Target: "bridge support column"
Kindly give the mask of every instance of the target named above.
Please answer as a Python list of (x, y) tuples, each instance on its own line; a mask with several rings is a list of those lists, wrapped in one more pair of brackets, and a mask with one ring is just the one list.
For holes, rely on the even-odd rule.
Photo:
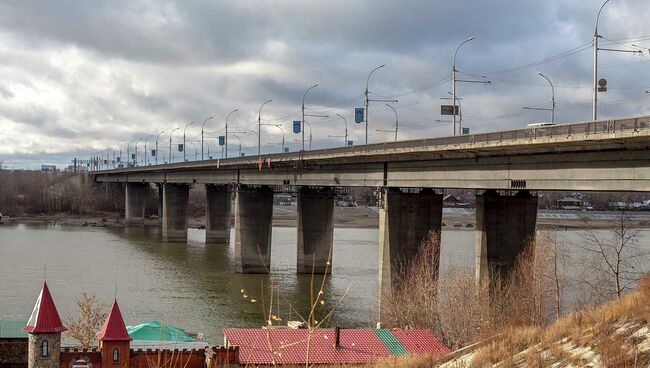
[(206, 185), (206, 208), (205, 212), (206, 224), (206, 243), (217, 243), (227, 245), (229, 244), (230, 236), (231, 197), (232, 196), (227, 185)]
[(187, 216), (188, 212), (189, 185), (185, 184), (179, 184), (165, 183), (163, 186), (163, 200), (162, 233), (162, 240), (169, 242), (187, 242), (187, 236), (188, 220)]
[(297, 234), (297, 273), (318, 274), (331, 273), (331, 262), (333, 242), (333, 221), (335, 192), (333, 188), (318, 189), (307, 187), (301, 187), (298, 192), (297, 207), (298, 215)]
[(379, 273), (380, 293), (389, 293), (393, 286), (395, 274), (400, 266), (411, 261), (418, 253), (421, 247), (429, 239), (435, 248), (432, 261), (436, 268), (439, 262), (440, 236), (442, 217), (442, 194), (437, 194), (431, 189), (424, 189), (417, 193), (403, 193), (397, 188), (385, 188), (382, 192), (382, 199), (379, 214)]
[(523, 190), (512, 196), (503, 196), (494, 191), (488, 191), (476, 197), (476, 280), (478, 285), (488, 280), (491, 272), (500, 276), (508, 276), (513, 269), (519, 256), (529, 243), (534, 240), (535, 234), (538, 198)]
[(163, 186), (162, 182), (157, 184), (158, 192), (158, 205), (157, 209), (158, 221), (161, 225), (162, 221), (163, 215)]
[(273, 189), (268, 186), (254, 187), (240, 186), (236, 192), (235, 239), (235, 270), (239, 273), (266, 273), (270, 268), (273, 201)]
[(145, 210), (145, 200), (148, 183), (144, 183), (126, 182), (125, 201), (125, 222), (127, 226), (144, 226)]

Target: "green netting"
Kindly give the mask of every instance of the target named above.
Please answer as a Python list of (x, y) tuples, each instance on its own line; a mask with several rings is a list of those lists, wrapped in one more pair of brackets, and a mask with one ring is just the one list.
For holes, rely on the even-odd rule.
[(133, 326), (126, 326), (130, 337), (134, 340), (174, 342), (190, 342), (194, 341), (194, 338), (187, 334), (184, 329), (171, 326), (163, 326), (157, 321), (152, 321)]
[(27, 324), (25, 321), (5, 320), (0, 320), (0, 338), (28, 338), (28, 333), (20, 329)]
[(375, 329), (375, 333), (392, 355), (397, 356), (404, 355), (408, 355), (409, 353), (408, 351), (396, 337), (387, 329)]

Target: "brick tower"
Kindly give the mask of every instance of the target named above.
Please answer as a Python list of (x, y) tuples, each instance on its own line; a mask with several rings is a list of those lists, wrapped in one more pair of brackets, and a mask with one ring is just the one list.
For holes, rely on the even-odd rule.
[(118, 305), (116, 299), (101, 330), (97, 335), (99, 341), (99, 346), (101, 353), (102, 368), (128, 368), (130, 359), (130, 336), (129, 336)]
[(61, 321), (50, 293), (46, 281), (43, 286), (28, 322), (22, 329), (29, 333), (28, 340), (28, 368), (59, 368), (60, 360), (61, 333), (66, 330)]

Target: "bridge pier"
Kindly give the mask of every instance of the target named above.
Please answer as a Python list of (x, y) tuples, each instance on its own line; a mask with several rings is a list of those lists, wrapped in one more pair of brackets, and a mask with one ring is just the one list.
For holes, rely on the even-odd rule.
[(162, 221), (163, 213), (163, 184), (161, 183), (157, 183), (156, 185), (158, 189), (158, 204), (157, 209), (158, 221), (161, 225)]
[(491, 272), (502, 277), (507, 277), (514, 268), (518, 257), (535, 237), (536, 222), (538, 198), (523, 190), (512, 196), (503, 196), (495, 191), (487, 191), (482, 195), (476, 196), (476, 279), (477, 285), (489, 280)]
[(162, 240), (169, 242), (187, 242), (188, 214), (189, 185), (185, 184), (163, 183), (163, 190)]
[(270, 268), (273, 203), (273, 189), (269, 186), (254, 187), (241, 185), (237, 190), (235, 204), (236, 208), (235, 221), (235, 271), (239, 273), (266, 273)]
[(298, 192), (297, 207), (298, 222), (297, 227), (297, 273), (318, 274), (331, 273), (331, 262), (333, 242), (333, 222), (335, 190), (330, 187), (323, 188), (301, 187)]
[(126, 182), (125, 199), (125, 222), (127, 226), (144, 226), (145, 210), (145, 202), (146, 192), (149, 184), (147, 183)]
[(395, 274), (400, 266), (411, 261), (417, 254), (424, 242), (430, 238), (436, 248), (432, 261), (437, 265), (439, 261), (440, 235), (442, 220), (442, 210), (443, 206), (441, 194), (437, 194), (431, 189), (423, 189), (418, 193), (405, 193), (396, 188), (386, 188), (382, 190), (382, 198), (379, 213), (379, 273), (380, 293), (389, 293), (393, 286)]
[(227, 245), (229, 244), (230, 236), (231, 197), (228, 185), (206, 185), (206, 208), (205, 212), (206, 224), (206, 243), (217, 243)]

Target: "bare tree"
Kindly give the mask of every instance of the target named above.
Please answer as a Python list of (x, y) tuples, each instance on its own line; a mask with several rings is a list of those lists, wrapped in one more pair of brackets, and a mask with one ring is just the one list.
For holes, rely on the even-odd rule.
[(76, 303), (79, 309), (79, 315), (75, 317), (69, 316), (66, 320), (67, 332), (68, 336), (77, 341), (81, 347), (86, 348), (92, 346), (96, 339), (96, 334), (99, 330), (107, 316), (105, 312), (105, 304), (94, 295), (90, 295), (84, 291), (77, 300)]
[(607, 227), (604, 232), (589, 228), (582, 234), (582, 241), (578, 246), (587, 252), (586, 272), (582, 280), (593, 292), (598, 299), (605, 300), (613, 297), (620, 298), (622, 294), (636, 283), (642, 275), (641, 268), (644, 256), (648, 254), (639, 247), (639, 231), (633, 228), (633, 223), (627, 211), (620, 211), (616, 218), (608, 222)]

